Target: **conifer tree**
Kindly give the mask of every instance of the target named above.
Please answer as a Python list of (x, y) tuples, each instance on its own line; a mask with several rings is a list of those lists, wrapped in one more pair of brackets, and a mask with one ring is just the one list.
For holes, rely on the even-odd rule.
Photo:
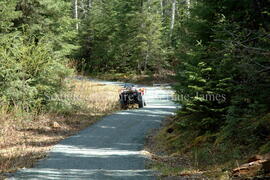
[(81, 53), (82, 57), (86, 59), (89, 71), (101, 71), (114, 70), (120, 72), (124, 72), (131, 71), (141, 73), (148, 70), (155, 71), (166, 65), (164, 54), (165, 54), (162, 39), (162, 21), (160, 13), (160, 1), (156, 0), (127, 2), (123, 0), (115, 0), (113, 1), (93, 1), (92, 4), (91, 10), (88, 15), (83, 21), (83, 28), (80, 34), (82, 35), (80, 39), (82, 44)]
[(4, 0), (0, 2), (0, 10), (1, 14), (0, 19), (0, 33), (7, 33), (12, 31), (13, 29), (14, 31), (14, 24), (13, 20), (14, 20), (20, 17), (21, 13), (18, 11), (16, 11), (17, 0), (12, 0), (8, 1)]
[[(259, 4), (255, 1), (251, 1), (244, 3), (237, 1), (221, 1), (218, 3), (214, 1), (200, 0), (192, 4), (190, 14), (184, 13), (188, 15), (179, 25), (179, 29), (174, 38), (178, 41), (176, 45), (176, 52), (179, 59), (178, 80), (178, 86), (176, 86), (178, 94), (190, 94), (193, 98), (182, 100), (183, 108), (180, 112), (181, 116), (192, 116), (192, 118), (183, 118), (180, 124), (186, 129), (190, 129), (195, 132), (199, 132), (200, 135), (207, 134), (219, 133), (218, 139), (227, 138), (236, 143), (249, 143), (251, 142), (243, 137), (248, 134), (255, 134), (252, 139), (258, 142), (266, 141), (262, 137), (256, 136), (258, 127), (262, 127), (262, 122), (259, 117), (257, 123), (249, 123), (253, 118), (262, 116), (269, 111), (269, 101), (265, 101), (268, 97), (267, 92), (270, 88), (269, 83), (269, 63), (267, 56), (269, 56), (269, 38), (267, 35), (269, 25), (266, 21), (267, 14), (266, 11), (267, 2), (263, 1)], [(224, 95), (224, 101), (210, 101), (195, 94), (203, 94)], [(243, 130), (239, 130), (239, 126), (243, 127)]]
[(41, 38), (45, 37), (50, 40), (51, 44), (56, 52), (62, 55), (70, 55), (71, 51), (76, 49), (76, 44), (73, 43), (76, 35), (75, 23), (71, 16), (72, 12), (72, 3), (68, 1), (64, 0), (59, 1), (47, 0), (42, 1), (34, 0), (19, 0), (17, 6), (17, 10), (21, 11), (22, 15), (20, 18), (15, 21), (17, 27), (24, 31), (30, 35), (34, 35), (37, 41)]

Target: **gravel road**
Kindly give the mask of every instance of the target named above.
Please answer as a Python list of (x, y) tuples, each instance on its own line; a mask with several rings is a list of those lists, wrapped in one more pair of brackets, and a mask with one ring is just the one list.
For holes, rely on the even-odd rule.
[[(158, 87), (147, 87), (145, 97), (147, 104), (146, 108), (140, 109), (125, 110), (105, 117), (95, 124), (77, 134), (62, 141), (58, 144), (54, 146), (46, 159), (42, 160), (33, 168), (20, 170), (8, 179), (84, 179), (103, 180), (124, 179), (133, 180), (155, 179), (155, 172), (145, 168), (145, 163), (147, 159), (142, 152), (144, 146), (145, 138), (151, 129), (159, 127), (162, 120), (167, 116), (173, 114), (176, 109), (176, 105), (169, 98), (172, 92)], [(103, 82), (105, 84), (110, 84), (110, 82)], [(120, 82), (116, 84), (122, 85)]]

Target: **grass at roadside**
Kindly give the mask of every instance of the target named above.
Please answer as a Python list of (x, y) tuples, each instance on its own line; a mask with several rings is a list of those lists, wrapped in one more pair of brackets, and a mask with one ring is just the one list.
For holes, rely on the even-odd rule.
[[(196, 150), (186, 148), (193, 142), (190, 142), (188, 137), (193, 135), (189, 134), (183, 134), (177, 127), (177, 125), (174, 121), (174, 117), (170, 117), (165, 121), (163, 126), (159, 129), (158, 129), (149, 136), (148, 141), (146, 145), (146, 150), (152, 154), (152, 160), (149, 165), (149, 168), (154, 169), (160, 172), (160, 177), (184, 177), (188, 180), (189, 179), (203, 179), (224, 180), (228, 180), (231, 178), (229, 176), (231, 168), (232, 168), (238, 164), (241, 164), (241, 161), (233, 160), (228, 157), (226, 163), (221, 162), (218, 158), (222, 156), (232, 155), (233, 151), (230, 151), (226, 153), (216, 152), (209, 146), (206, 151), (204, 147), (200, 147), (200, 145), (196, 145)], [(184, 141), (187, 144), (183, 144)]]
[[(155, 169), (161, 172), (161, 176), (174, 176), (181, 177), (185, 176), (186, 179), (194, 179), (194, 176), (200, 179), (226, 180), (233, 179), (237, 180), (252, 179), (266, 179), (270, 178), (267, 164), (269, 160), (268, 154), (269, 150), (269, 141), (265, 144), (260, 144), (254, 140), (251, 144), (235, 144), (233, 139), (225, 139), (221, 140), (217, 138), (220, 134), (201, 134), (193, 130), (183, 128), (180, 124), (185, 117), (192, 121), (191, 116), (178, 116), (180, 115), (166, 119), (162, 127), (149, 136), (149, 141), (146, 145), (146, 150), (152, 154), (153, 160), (150, 165), (150, 168)], [(266, 122), (269, 122), (270, 113), (264, 116)], [(255, 123), (253, 127), (257, 127)], [(252, 138), (248, 136), (244, 138)]]
[(4, 177), (4, 173), (14, 172), (18, 169), (26, 167), (32, 167), (37, 160), (45, 157), (48, 151), (54, 145), (61, 140), (87, 127), (98, 120), (103, 116), (112, 112), (118, 109), (118, 86), (110, 85), (104, 85), (82, 80), (70, 80), (69, 87), (70, 85), (71, 90), (63, 94), (55, 99), (50, 106), (49, 113), (45, 113), (25, 112), (15, 108), (11, 111), (9, 111), (2, 106), (0, 110), (0, 179)]

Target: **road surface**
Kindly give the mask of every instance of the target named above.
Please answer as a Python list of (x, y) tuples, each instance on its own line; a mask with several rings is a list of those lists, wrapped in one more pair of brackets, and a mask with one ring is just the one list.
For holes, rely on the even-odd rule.
[[(173, 114), (176, 109), (176, 105), (169, 98), (172, 92), (158, 87), (147, 87), (147, 92), (145, 97), (147, 104), (146, 108), (140, 109), (125, 110), (105, 117), (95, 124), (77, 134), (66, 139), (54, 146), (46, 159), (39, 161), (34, 168), (20, 170), (8, 179), (75, 179), (110, 180), (126, 180), (138, 180), (155, 179), (155, 172), (145, 168), (145, 164), (147, 159), (142, 152), (144, 146), (145, 138), (151, 129), (159, 127), (162, 120), (167, 116)], [(108, 82), (101, 82), (105, 84), (111, 84)]]

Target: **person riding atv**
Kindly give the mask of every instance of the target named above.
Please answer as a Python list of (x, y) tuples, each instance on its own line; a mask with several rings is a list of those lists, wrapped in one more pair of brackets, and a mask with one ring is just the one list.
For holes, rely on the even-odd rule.
[(144, 99), (143, 97), (145, 93), (145, 89), (143, 88), (137, 89), (134, 85), (126, 84), (121, 90), (119, 94), (119, 98), (120, 104), (122, 109), (127, 109), (129, 105), (134, 104), (138, 104), (139, 108), (142, 108), (147, 105), (146, 104)]

